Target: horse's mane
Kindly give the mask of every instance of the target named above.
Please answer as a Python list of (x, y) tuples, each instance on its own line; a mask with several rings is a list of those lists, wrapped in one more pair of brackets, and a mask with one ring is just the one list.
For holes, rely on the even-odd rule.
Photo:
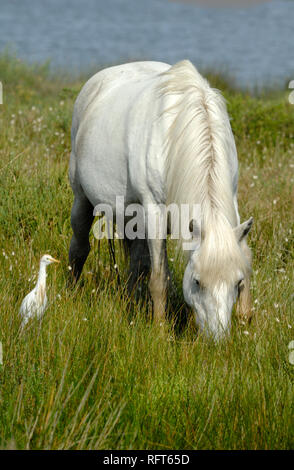
[(203, 269), (208, 269), (210, 276), (212, 271), (216, 276), (219, 269), (223, 270), (229, 260), (241, 267), (243, 258), (232, 229), (238, 224), (233, 199), (233, 185), (227, 156), (236, 151), (235, 146), (224, 99), (219, 91), (211, 88), (209, 84), (189, 61), (182, 61), (161, 74), (162, 79), (159, 88), (160, 96), (167, 99), (172, 96), (174, 100), (172, 105), (166, 107), (164, 111), (172, 119), (166, 138), (167, 151), (166, 168), (166, 184), (167, 204), (201, 204), (201, 230), (204, 237), (200, 253)]

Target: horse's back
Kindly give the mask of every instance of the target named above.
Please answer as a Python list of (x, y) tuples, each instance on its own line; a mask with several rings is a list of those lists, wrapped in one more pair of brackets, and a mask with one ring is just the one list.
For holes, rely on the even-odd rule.
[(133, 85), (140, 81), (157, 75), (169, 69), (171, 66), (165, 63), (152, 61), (141, 62), (135, 62), (109, 67), (98, 72), (87, 81), (80, 92), (76, 100), (73, 119), (79, 120), (89, 105), (94, 100), (100, 100), (107, 93), (115, 88), (126, 84)]
[[(124, 195), (127, 203), (138, 201), (137, 192), (132, 182), (130, 166), (134, 166), (136, 181), (141, 176), (142, 180), (146, 179), (144, 167), (145, 141), (147, 146), (148, 134), (151, 128), (152, 117), (156, 112), (156, 100), (154, 89), (157, 85), (159, 75), (169, 69), (170, 65), (158, 62), (136, 62), (108, 68), (97, 73), (85, 84), (78, 97), (75, 104), (72, 127), (72, 150), (70, 166), (70, 179), (73, 189), (81, 188), (93, 205), (103, 201), (113, 205), (115, 195)], [(136, 132), (135, 143), (140, 142), (140, 148), (131, 150), (129, 144)], [(137, 154), (133, 157), (134, 165), (130, 163), (132, 153)]]
[[(189, 61), (183, 61), (173, 66), (158, 62), (138, 62), (111, 67), (97, 73), (86, 83), (76, 101), (74, 112), (72, 130), (72, 151), (70, 169), (70, 179), (73, 187), (80, 187), (93, 205), (103, 202), (113, 205), (116, 195), (125, 196), (125, 203), (148, 201), (165, 204), (166, 169), (175, 168), (175, 172), (167, 170), (171, 176), (170, 187), (178, 187), (178, 176), (187, 173), (182, 171), (184, 163), (178, 147), (182, 131), (177, 137), (176, 132), (180, 128), (189, 132), (186, 141), (193, 135), (197, 146), (201, 140), (200, 129), (211, 130), (211, 125), (207, 126), (207, 103), (211, 103), (212, 111), (208, 122), (215, 121), (216, 136), (221, 125), (223, 133), (220, 143), (225, 141), (228, 146), (230, 155), (225, 156), (225, 148), (222, 156), (219, 160), (226, 172), (231, 174), (227, 178), (236, 193), (237, 163), (229, 122), (224, 103)], [(193, 176), (205, 181), (201, 176), (201, 169), (211, 166), (211, 158), (207, 157), (201, 168), (199, 152), (192, 151), (186, 155), (187, 167), (199, 167), (199, 172)], [(167, 158), (167, 149), (178, 149), (174, 156)], [(197, 109), (197, 115), (191, 120), (191, 109)], [(174, 201), (176, 196), (172, 195), (167, 200)], [(177, 113), (177, 126), (173, 125)], [(194, 127), (186, 125), (193, 121)], [(180, 148), (186, 148), (184, 141)]]

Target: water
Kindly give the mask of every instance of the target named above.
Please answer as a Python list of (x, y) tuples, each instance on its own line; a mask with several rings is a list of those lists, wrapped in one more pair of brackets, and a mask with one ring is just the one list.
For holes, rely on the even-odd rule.
[(0, 51), (8, 45), (21, 57), (31, 62), (43, 62), (49, 58), (53, 67), (66, 67), (76, 72), (89, 68), (131, 60), (157, 60), (172, 63), (185, 58), (189, 59), (200, 68), (220, 69), (235, 77), (238, 83), (243, 86), (250, 86), (266, 84), (284, 84), (287, 79), (294, 78), (294, 45), (293, 40), (294, 0), (275, 0), (248, 7), (218, 8), (201, 7), (196, 5), (165, 0), (1, 0), (0, 11)]

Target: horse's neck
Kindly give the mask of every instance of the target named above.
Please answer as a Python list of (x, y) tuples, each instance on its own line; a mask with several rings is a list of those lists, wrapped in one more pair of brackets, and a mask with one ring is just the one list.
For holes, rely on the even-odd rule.
[(174, 111), (166, 113), (170, 118), (172, 114), (172, 121), (167, 132), (168, 152), (166, 161), (167, 189), (167, 203), (186, 204), (200, 204), (202, 210), (209, 213), (210, 207), (223, 213), (231, 223), (235, 224), (236, 214), (233, 198), (233, 180), (229, 161), (235, 151), (234, 139), (232, 134), (224, 100), (220, 94), (210, 88), (208, 84), (199, 74), (192, 65), (186, 62), (182, 62), (170, 69), (165, 75), (167, 79), (161, 87), (162, 92), (165, 97), (173, 96), (175, 101), (168, 109)]
[(233, 228), (237, 225), (237, 214), (236, 209), (234, 203), (233, 196), (227, 189), (227, 195), (221, 192), (215, 192), (213, 200), (209, 194), (206, 194), (202, 200), (201, 205), (201, 217), (203, 228), (206, 232), (213, 230), (217, 228), (221, 229), (224, 225), (228, 225)]

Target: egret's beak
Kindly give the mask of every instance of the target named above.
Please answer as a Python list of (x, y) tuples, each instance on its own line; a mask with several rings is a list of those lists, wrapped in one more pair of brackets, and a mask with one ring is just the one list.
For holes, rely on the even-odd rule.
[(52, 262), (57, 263), (58, 263), (59, 265), (60, 261), (52, 257), (51, 260)]

